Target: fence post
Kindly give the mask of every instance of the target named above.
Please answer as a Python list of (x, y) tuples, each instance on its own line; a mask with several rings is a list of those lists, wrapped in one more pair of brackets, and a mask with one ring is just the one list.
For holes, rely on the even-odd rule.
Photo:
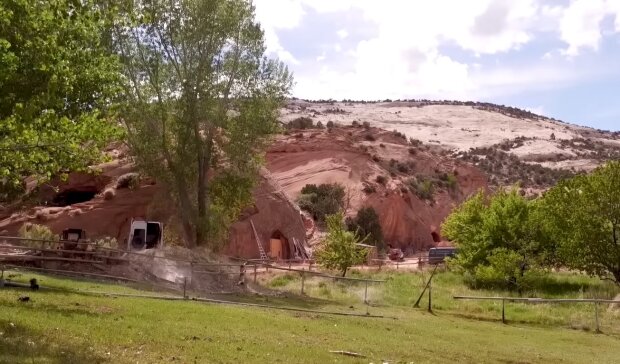
[(254, 275), (253, 280), (255, 284), (257, 281), (257, 266), (258, 265), (254, 264)]
[(186, 277), (184, 277), (183, 290), (183, 298), (186, 299), (187, 299), (186, 290), (187, 281)]
[(594, 302), (595, 312), (595, 317), (596, 333), (600, 333), (599, 321), (598, 306), (598, 301), (596, 301)]
[(429, 281), (428, 290), (428, 312), (432, 312), (432, 276)]
[(365, 288), (364, 299), (364, 303), (368, 305), (367, 295), (368, 291), (368, 280), (366, 280), (365, 283)]
[(397, 271), (399, 268), (399, 263), (397, 260), (396, 265)]
[(304, 292), (305, 276), (305, 268), (302, 268), (301, 277), (301, 293), (303, 296)]
[(502, 323), (506, 324), (505, 317), (505, 299), (502, 299)]

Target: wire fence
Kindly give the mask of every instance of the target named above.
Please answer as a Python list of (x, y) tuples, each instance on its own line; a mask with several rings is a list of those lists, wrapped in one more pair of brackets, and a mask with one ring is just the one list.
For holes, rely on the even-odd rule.
[(421, 256), (401, 262), (381, 261), (351, 269), (346, 277), (325, 273), (313, 259), (272, 262), (230, 259), (228, 263), (212, 262), (190, 256), (177, 256), (174, 252), (148, 251), (127, 251), (98, 245), (91, 242), (55, 241), (6, 237), (0, 237), (0, 246), (0, 268), (108, 280), (157, 292), (165, 292), (175, 297), (208, 299), (211, 294), (223, 295), (244, 292), (253, 292), (268, 296), (274, 295), (318, 300), (326, 305), (353, 307), (354, 311), (364, 310), (366, 314), (389, 316), (394, 307), (421, 307), (431, 311), (477, 319), (527, 323), (566, 326), (571, 328), (620, 334), (620, 301), (611, 299), (618, 291), (572, 291), (566, 294), (579, 297), (551, 298), (511, 297), (501, 294), (478, 297), (473, 290), (442, 277), (431, 278), (434, 271), (444, 271), (441, 266), (428, 264), (428, 257)]

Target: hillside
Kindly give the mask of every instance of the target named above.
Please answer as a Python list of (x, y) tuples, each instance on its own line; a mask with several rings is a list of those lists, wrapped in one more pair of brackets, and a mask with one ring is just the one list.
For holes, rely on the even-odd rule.
[(352, 214), (362, 206), (372, 206), (378, 213), (386, 242), (411, 251), (416, 251), (433, 246), (432, 232), (438, 232), (440, 224), (455, 206), (476, 191), (487, 186), (486, 176), (477, 168), (468, 163), (454, 159), (439, 148), (421, 145), (413, 146), (400, 133), (360, 125), (356, 126), (301, 130), (292, 130), (285, 135), (278, 137), (267, 153), (267, 168), (289, 196), (296, 200), (305, 184), (340, 183), (347, 191), (348, 214)]
[(474, 163), (488, 174), (492, 185), (502, 185), (520, 182), (523, 187), (542, 189), (554, 184), (557, 180), (578, 172), (591, 170), (606, 160), (620, 158), (620, 132), (607, 132), (569, 124), (514, 108), (484, 103), (436, 101), (350, 102), (292, 100), (281, 112), (281, 121), (285, 124), (304, 116), (324, 125), (330, 122), (343, 125), (368, 123), (372, 126), (402, 133), (409, 139), (431, 146), (437, 146), (448, 151), (456, 158)]

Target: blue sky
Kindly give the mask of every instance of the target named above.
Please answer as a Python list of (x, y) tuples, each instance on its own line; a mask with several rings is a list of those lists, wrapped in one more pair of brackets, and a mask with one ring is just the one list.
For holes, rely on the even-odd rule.
[(569, 122), (610, 130), (620, 130), (620, 0), (307, 0), (254, 0), (257, 18), (265, 31), (267, 50), (270, 56), (277, 57), (289, 65), (295, 75), (294, 96), (312, 99), (350, 99), (420, 98), (486, 101), (520, 107)]

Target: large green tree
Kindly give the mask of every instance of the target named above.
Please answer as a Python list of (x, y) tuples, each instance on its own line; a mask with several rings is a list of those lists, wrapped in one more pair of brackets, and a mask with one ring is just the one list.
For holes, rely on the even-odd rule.
[(282, 63), (265, 58), (264, 34), (254, 16), (254, 8), (248, 0), (136, 0), (117, 2), (126, 17), (116, 25), (113, 37), (124, 67), (129, 105), (124, 116), (130, 144), (140, 167), (166, 185), (175, 198), (189, 247), (206, 243), (214, 249), (223, 241), (230, 224), (234, 222), (242, 208), (251, 201), (251, 192), (269, 136), (277, 130), (277, 118), (279, 110), (292, 85), (292, 77)]
[(552, 237), (559, 247), (559, 254), (565, 265), (571, 268), (581, 270), (604, 279), (610, 279), (620, 286), (620, 161), (612, 161), (597, 169), (589, 175), (578, 176), (570, 180), (563, 181), (546, 193), (543, 200), (546, 221)]
[(117, 135), (118, 130), (110, 120), (115, 97), (120, 89), (120, 76), (117, 58), (109, 53), (105, 36), (107, 27), (108, 13), (92, 1), (84, 0), (3, 0), (0, 4), (0, 201), (10, 200), (23, 191), (23, 177), (34, 176), (41, 180), (69, 171), (82, 169), (102, 159), (101, 149)]
[(540, 224), (541, 213), (538, 201), (529, 200), (520, 195), (517, 189), (507, 190), (501, 189), (491, 196), (486, 196), (482, 191), (472, 197), (450, 214), (442, 226), (443, 235), (455, 243), (459, 251), (453, 263), (467, 272), (480, 281), (500, 281), (513, 288), (520, 288), (524, 276), (529, 270), (548, 267), (553, 262), (554, 250), (544, 231), (544, 226)]

